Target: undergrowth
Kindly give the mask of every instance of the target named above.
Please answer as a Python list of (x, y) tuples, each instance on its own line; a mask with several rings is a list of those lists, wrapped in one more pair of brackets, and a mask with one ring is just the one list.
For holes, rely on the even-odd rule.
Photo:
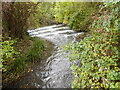
[(70, 61), (78, 60), (82, 65), (80, 68), (78, 65), (74, 64), (70, 67), (73, 71), (74, 77), (75, 77), (73, 82), (72, 84), (72, 88), (104, 88), (102, 89), (111, 88), (120, 88), (120, 65), (119, 48), (118, 50), (119, 45), (118, 43), (119, 41), (118, 36), (119, 38), (118, 27), (118, 21), (120, 21), (118, 14), (118, 4), (114, 3), (107, 4), (107, 3), (103, 6), (101, 7), (104, 8), (100, 11), (101, 15), (97, 16), (96, 15), (97, 19), (93, 21), (92, 27), (90, 33), (83, 39), (79, 42), (75, 44), (73, 43), (69, 44), (63, 48), (67, 51), (70, 50), (71, 50), (71, 54), (69, 56)]
[[(2, 49), (1, 48), (0, 50), (2, 50), (2, 53), (1, 54), (2, 58), (0, 60), (2, 62), (2, 66), (3, 78), (4, 79), (11, 75), (13, 76), (16, 75), (20, 75), (20, 73), (24, 72), (26, 69), (26, 65), (27, 63), (31, 63), (31, 64), (36, 62), (39, 61), (40, 61), (41, 57), (41, 52), (44, 48), (44, 41), (38, 38), (31, 38), (32, 43), (31, 48), (28, 43), (28, 47), (30, 47), (28, 51), (28, 48), (26, 46), (22, 48), (24, 48), (22, 51), (20, 47), (23, 45), (19, 45), (21, 46), (17, 48), (19, 50), (16, 50), (14, 44), (18, 43), (17, 42), (16, 40), (11, 40), (11, 39), (9, 36), (8, 39), (4, 40), (1, 45), (2, 47)], [(23, 53), (23, 50), (27, 52), (25, 53)], [(23, 44), (25, 44), (24, 42)]]

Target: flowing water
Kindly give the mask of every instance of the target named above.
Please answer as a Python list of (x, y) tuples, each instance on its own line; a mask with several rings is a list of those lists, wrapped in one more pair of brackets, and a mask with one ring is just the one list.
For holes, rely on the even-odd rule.
[(29, 35), (32, 37), (39, 37), (43, 39), (47, 40), (53, 43), (54, 44), (56, 49), (52, 54), (47, 60), (41, 61), (41, 64), (37, 65), (34, 67), (33, 72), (31, 72), (20, 80), (15, 86), (18, 87), (25, 87), (32, 88), (30, 87), (39, 88), (70, 88), (73, 80), (72, 70), (71, 72), (70, 67), (72, 63), (70, 62), (69, 61), (67, 57), (68, 56), (70, 52), (66, 53), (67, 52), (63, 52), (62, 46), (67, 44), (68, 43), (72, 43), (70, 42), (75, 41), (75, 38), (76, 36), (81, 34), (82, 33), (78, 33), (72, 30), (70, 30), (70, 28), (61, 24), (59, 25), (55, 25), (43, 27), (32, 30), (28, 30)]

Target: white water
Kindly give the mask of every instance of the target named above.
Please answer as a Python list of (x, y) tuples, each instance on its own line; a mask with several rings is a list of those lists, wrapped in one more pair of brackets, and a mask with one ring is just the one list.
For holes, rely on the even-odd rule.
[[(70, 42), (75, 41), (75, 38), (76, 36), (81, 34), (82, 33), (77, 33), (69, 28), (70, 27), (66, 27), (61, 24), (59, 25), (55, 25), (43, 27), (36, 29), (32, 30), (28, 30), (30, 36), (33, 37), (38, 37), (42, 38), (51, 42), (55, 45), (56, 51), (54, 51), (52, 55), (46, 60), (46, 64), (41, 66), (42, 65), (38, 65), (32, 74), (29, 76), (24, 77), (20, 83), (20, 86), (30, 86), (38, 88), (70, 88), (71, 86), (72, 80), (73, 82), (73, 77), (72, 73), (70, 69), (71, 63), (70, 63), (68, 58), (69, 52), (67, 53), (61, 51), (63, 51), (61, 47), (64, 45), (68, 44), (66, 43), (72, 43)], [(41, 70), (41, 69), (44, 65), (44, 70)]]

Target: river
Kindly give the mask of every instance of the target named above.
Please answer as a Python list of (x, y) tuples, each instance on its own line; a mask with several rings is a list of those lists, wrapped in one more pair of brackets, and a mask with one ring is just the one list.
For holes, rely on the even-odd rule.
[(40, 64), (36, 65), (33, 69), (33, 72), (31, 72), (15, 84), (15, 88), (16, 87), (32, 88), (70, 88), (74, 77), (73, 78), (72, 71), (70, 69), (72, 62), (69, 62), (68, 56), (70, 52), (66, 53), (67, 52), (63, 52), (62, 46), (72, 42), (75, 41), (75, 38), (82, 33), (78, 33), (73, 30), (72, 31), (69, 27), (62, 25), (64, 24), (58, 24), (60, 25), (55, 25), (43, 27), (32, 30), (28, 30), (29, 35), (32, 37), (39, 37), (53, 43), (55, 46), (55, 50), (49, 58)]

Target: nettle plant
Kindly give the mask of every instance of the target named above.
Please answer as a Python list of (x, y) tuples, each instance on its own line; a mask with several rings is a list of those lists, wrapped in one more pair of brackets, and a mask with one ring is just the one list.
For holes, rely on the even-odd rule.
[[(94, 21), (92, 26), (92, 30), (90, 35), (87, 35), (84, 39), (79, 42), (75, 44), (70, 44), (65, 47), (64, 47), (66, 51), (71, 50), (71, 54), (69, 57), (71, 61), (77, 60), (81, 62), (81, 67), (75, 64), (72, 65), (71, 68), (75, 77), (75, 78), (72, 84), (72, 88), (120, 88), (120, 64), (119, 66), (120, 60), (119, 62), (120, 57), (118, 55), (119, 51), (118, 50), (118, 35), (119, 37), (118, 28), (118, 18), (117, 11), (118, 13), (118, 9), (117, 7), (113, 9), (112, 8), (111, 12), (105, 11), (103, 12), (105, 13), (98, 17), (99, 19)], [(110, 12), (110, 16), (109, 14)]]

